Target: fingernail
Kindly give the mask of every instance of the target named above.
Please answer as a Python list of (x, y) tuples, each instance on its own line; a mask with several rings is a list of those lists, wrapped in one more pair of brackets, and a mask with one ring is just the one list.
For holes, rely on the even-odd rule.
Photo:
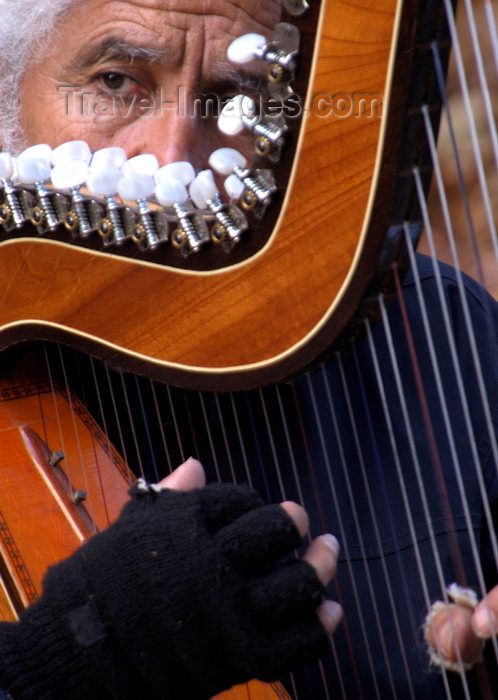
[(330, 600), (326, 600), (322, 605), (322, 609), (325, 613), (328, 622), (331, 627), (335, 628), (341, 620), (343, 616), (343, 610), (340, 604), (334, 601)]
[(334, 535), (328, 533), (323, 536), (323, 540), (325, 544), (329, 547), (336, 556), (339, 554), (340, 548), (340, 543)]
[(481, 637), (488, 638), (498, 630), (498, 621), (497, 617), (492, 610), (488, 609), (484, 604), (483, 606), (478, 607), (473, 615), (472, 623), (476, 634)]

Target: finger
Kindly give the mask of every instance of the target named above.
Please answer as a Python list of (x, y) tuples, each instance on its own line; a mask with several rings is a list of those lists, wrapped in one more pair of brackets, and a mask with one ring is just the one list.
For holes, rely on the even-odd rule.
[(247, 592), (252, 611), (252, 617), (258, 621), (262, 628), (272, 628), (276, 625), (285, 625), (290, 620), (297, 620), (308, 615), (312, 616), (322, 603), (324, 591), (323, 586), (318, 579), (314, 570), (308, 563), (298, 559), (294, 559), (278, 566), (265, 575), (256, 577), (248, 583)]
[(218, 543), (227, 558), (240, 570), (251, 576), (261, 572), (298, 547), (301, 543), (301, 537), (293, 521), (279, 505), (265, 505), (246, 513), (227, 526), (222, 528), (217, 534)]
[(475, 633), (482, 638), (487, 638), (498, 633), (498, 586), (495, 586), (478, 605), (472, 617), (472, 626)]
[(303, 507), (296, 503), (291, 501), (287, 501), (280, 504), (281, 508), (284, 510), (294, 523), (302, 539), (307, 534), (309, 526), (309, 518)]
[(264, 504), (260, 496), (246, 485), (236, 485), (225, 483), (212, 483), (200, 495), (202, 511), (206, 527), (210, 533), (214, 533), (224, 528), (233, 522), (251, 512), (260, 509)]
[(204, 469), (201, 463), (197, 460), (193, 458), (189, 458), (183, 464), (178, 467), (170, 474), (161, 480), (159, 485), (163, 488), (166, 488), (181, 491), (190, 491), (199, 488), (203, 488), (206, 483), (206, 479)]
[(335, 630), (342, 619), (343, 613), (342, 607), (337, 602), (330, 600), (324, 600), (317, 610), (318, 618), (329, 635), (332, 635)]
[(471, 664), (481, 656), (482, 643), (472, 630), (472, 616), (473, 612), (471, 608), (455, 604), (449, 605), (443, 605), (433, 614), (426, 630), (426, 637), (436, 653), (441, 656), (443, 661), (452, 664), (457, 664), (460, 660), (465, 664)]
[(303, 559), (313, 566), (319, 579), (324, 586), (335, 576), (340, 546), (336, 538), (330, 534), (326, 534), (318, 537), (310, 544), (305, 553)]

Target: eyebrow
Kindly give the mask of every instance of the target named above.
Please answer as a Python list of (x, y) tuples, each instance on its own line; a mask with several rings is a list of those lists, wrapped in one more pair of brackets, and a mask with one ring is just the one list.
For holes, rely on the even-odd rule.
[(239, 91), (265, 92), (265, 82), (262, 75), (246, 73), (235, 68), (231, 64), (219, 62), (212, 69), (211, 77), (213, 80), (229, 82), (233, 83)]
[(158, 63), (164, 60), (167, 55), (167, 51), (136, 45), (120, 37), (108, 37), (94, 46), (86, 46), (76, 56), (65, 68), (70, 71), (86, 69), (98, 63), (103, 60), (112, 60), (125, 61), (132, 63), (135, 61), (143, 61), (149, 63)]

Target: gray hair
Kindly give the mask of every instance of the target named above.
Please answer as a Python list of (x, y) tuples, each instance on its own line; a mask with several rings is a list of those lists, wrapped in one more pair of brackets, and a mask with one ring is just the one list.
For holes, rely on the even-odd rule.
[(24, 146), (22, 133), (20, 128), (19, 115), (20, 84), (29, 62), (39, 55), (41, 51), (46, 50), (48, 38), (57, 20), (74, 4), (80, 0), (0, 0), (0, 144), (3, 149), (15, 153), (19, 152)]

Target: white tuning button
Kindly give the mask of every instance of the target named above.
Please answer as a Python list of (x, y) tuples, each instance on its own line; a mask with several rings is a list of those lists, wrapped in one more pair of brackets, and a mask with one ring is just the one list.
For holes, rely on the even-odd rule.
[(150, 209), (147, 199), (154, 193), (155, 183), (152, 175), (147, 173), (132, 171), (122, 177), (118, 184), (118, 193), (122, 200), (129, 201), (135, 201), (138, 208), (139, 218), (132, 231), (132, 240), (143, 248), (155, 248), (160, 242), (160, 237), (153, 211)]
[(154, 181), (152, 176), (148, 174), (137, 172), (132, 172), (122, 177), (119, 182), (117, 191), (120, 197), (125, 201), (140, 200), (146, 199), (152, 195), (154, 191)]
[(82, 160), (74, 160), (66, 162), (62, 161), (55, 165), (51, 172), (51, 181), (55, 188), (61, 190), (78, 188), (86, 181), (89, 169), (86, 161)]
[(25, 159), (32, 160), (43, 160), (47, 162), (47, 163), (51, 163), (52, 152), (52, 148), (47, 144), (39, 144), (26, 148), (18, 157), (18, 162)]
[(101, 169), (91, 168), (88, 174), (86, 182), (89, 192), (100, 197), (107, 197), (115, 195), (118, 190), (118, 184), (123, 176), (121, 170), (115, 167), (109, 167), (102, 170)]
[(51, 195), (45, 186), (45, 182), (50, 179), (51, 169), (51, 155), (52, 149), (47, 144), (40, 144), (24, 150), (17, 160), (17, 175), (20, 183), (34, 186), (37, 196), (37, 204), (31, 209), (30, 218), (34, 225), (53, 229), (58, 226), (59, 220), (54, 209), (54, 202)]
[[(162, 206), (174, 208), (178, 223), (176, 229), (171, 233), (170, 240), (173, 246), (179, 249), (184, 256), (197, 252), (209, 239), (208, 227), (202, 216), (198, 215), (189, 199), (189, 194), (185, 184), (182, 180), (171, 177), (167, 180), (163, 171), (155, 188), (155, 197)], [(185, 177), (187, 172), (180, 167), (179, 174)], [(169, 174), (173, 174), (176, 168), (169, 168)]]
[[(71, 205), (64, 218), (64, 225), (72, 234), (86, 236), (94, 230), (87, 207), (86, 198), (81, 194), (80, 189), (87, 179), (89, 171), (88, 159), (91, 154), (86, 152), (82, 149), (71, 153), (68, 148), (63, 156), (60, 151), (56, 159), (57, 164), (52, 168), (51, 175), (52, 183), (57, 190), (69, 190), (71, 197)], [(79, 155), (87, 156), (86, 160), (70, 159), (65, 161), (65, 156)]]
[(224, 183), (224, 187), (226, 192), (231, 199), (237, 199), (241, 198), (245, 190), (245, 185), (237, 175), (231, 174), (225, 179)]
[(191, 183), (189, 189), (189, 193), (192, 200), (199, 209), (203, 209), (207, 207), (209, 202), (215, 198), (218, 193), (213, 174), (211, 170), (203, 170), (197, 175)]
[(91, 150), (88, 144), (82, 140), (73, 140), (62, 144), (53, 149), (51, 158), (53, 167), (51, 174), (52, 184), (58, 189), (70, 191), (71, 201), (69, 209), (64, 216), (64, 226), (74, 235), (79, 234), (83, 236), (89, 235), (95, 228), (91, 221), (90, 212), (90, 205), (80, 191), (88, 176), (89, 166), (92, 156)]
[(240, 134), (244, 130), (245, 126), (244, 119), (252, 119), (256, 113), (256, 105), (253, 99), (245, 95), (238, 95), (227, 101), (222, 109), (217, 122), (219, 130), (226, 135), (233, 136)]
[(14, 161), (12, 157), (9, 153), (5, 152), (0, 152), (0, 180), (6, 180), (11, 178), (14, 172)]
[(20, 157), (18, 160), (18, 174), (20, 182), (27, 184), (33, 184), (41, 182), (44, 182), (49, 179), (51, 170), (50, 163), (43, 158), (35, 157)]
[(133, 157), (126, 161), (122, 166), (122, 171), (125, 176), (134, 173), (144, 174), (152, 177), (159, 167), (159, 163), (157, 157), (153, 154), (147, 153), (149, 154), (142, 154)]
[(188, 192), (184, 183), (177, 179), (171, 179), (168, 180), (164, 179), (157, 183), (155, 189), (155, 195), (159, 203), (163, 206), (170, 207), (176, 204), (185, 202), (188, 198)]
[(127, 160), (126, 152), (121, 147), (107, 147), (98, 150), (93, 153), (90, 164), (90, 168), (93, 170), (102, 170), (106, 168), (121, 168)]
[(264, 47), (267, 43), (267, 39), (262, 35), (255, 33), (249, 33), (239, 37), (233, 41), (232, 41), (227, 50), (227, 58), (232, 62), (238, 64), (243, 64), (248, 62), (255, 58), (258, 54), (258, 51)]
[(214, 223), (211, 228), (211, 238), (213, 242), (220, 244), (227, 250), (231, 249), (234, 244), (239, 240), (243, 232), (247, 227), (247, 221), (244, 215), (234, 206), (222, 204), (212, 170), (205, 170), (200, 172), (192, 182), (189, 189), (190, 196), (195, 205), (200, 209), (209, 208), (214, 215)]
[(99, 168), (91, 167), (86, 182), (89, 192), (100, 197), (105, 197), (106, 201), (106, 217), (101, 220), (98, 228), (98, 232), (107, 243), (112, 242), (120, 245), (126, 238), (126, 234), (120, 212), (122, 207), (115, 199), (119, 183), (123, 176), (120, 168), (113, 166), (106, 167), (102, 169), (100, 167), (107, 155), (99, 160)]
[(247, 159), (238, 151), (232, 148), (221, 148), (214, 151), (209, 158), (209, 164), (218, 174), (228, 175), (232, 173), (236, 167), (245, 168), (247, 164)]
[(53, 165), (56, 166), (72, 161), (82, 161), (89, 164), (92, 155), (90, 148), (86, 142), (81, 140), (76, 140), (74, 141), (66, 142), (54, 148), (51, 154), (51, 160)]
[(5, 202), (0, 205), (0, 225), (6, 225), (10, 226), (12, 224), (17, 227), (22, 226), (26, 219), (21, 200), (21, 194), (17, 191), (13, 181), (17, 174), (17, 159), (13, 158), (8, 152), (0, 152), (0, 179), (2, 183), (1, 188), (3, 191)]
[(188, 185), (195, 178), (195, 171), (191, 163), (187, 161), (180, 161), (176, 162), (170, 163), (158, 169), (154, 175), (155, 182), (158, 184), (171, 179), (179, 181), (185, 185)]

